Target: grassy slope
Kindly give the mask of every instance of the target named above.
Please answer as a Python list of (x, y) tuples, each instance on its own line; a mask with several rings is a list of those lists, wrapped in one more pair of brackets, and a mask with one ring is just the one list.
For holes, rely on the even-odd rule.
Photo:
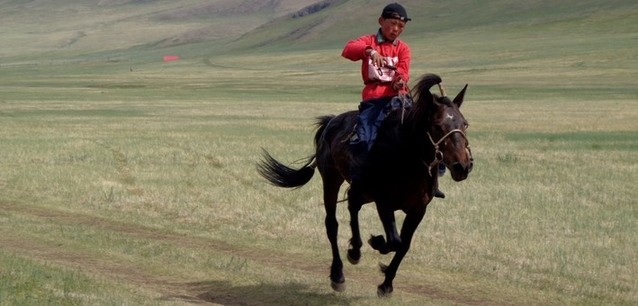
[[(326, 284), (328, 260), (317, 178), (308, 188), (292, 192), (270, 188), (253, 175), (255, 157), (264, 146), (289, 162), (308, 154), (311, 131), (309, 117), (351, 108), (358, 95), (358, 67), (337, 57), (345, 39), (376, 29), (374, 17), (383, 1), (352, 1), (307, 18), (292, 21), (281, 18), (263, 30), (246, 34), (240, 23), (256, 27), (280, 13), (247, 11), (212, 19), (179, 15), (169, 20), (152, 18), (179, 4), (168, 1), (123, 5), (78, 5), (78, 1), (30, 2), (4, 1), (1, 5), (0, 52), (1, 188), (0, 238), (2, 242), (0, 292), (18, 303), (69, 302), (103, 305), (115, 300), (137, 305), (142, 295), (147, 303), (203, 301), (225, 303), (277, 302), (319, 304), (375, 304), (374, 285), (380, 280), (374, 265), (389, 260), (366, 249), (360, 267), (347, 266), (348, 293), (333, 296)], [(399, 274), (394, 299), (380, 303), (514, 303), (636, 304), (636, 212), (636, 108), (636, 5), (629, 1), (561, 1), (560, 5), (545, 1), (504, 2), (405, 1), (415, 19), (404, 35), (415, 51), (414, 74), (432, 70), (442, 74), (452, 93), (467, 81), (471, 88), (464, 109), (472, 125), (470, 136), (478, 164), (471, 179), (461, 184), (443, 183), (449, 199), (434, 203)], [(209, 25), (231, 26), (231, 30), (211, 41), (167, 47), (189, 33), (208, 37)], [(362, 216), (363, 234), (380, 232), (373, 209), (365, 208)], [(161, 64), (160, 55), (171, 52), (186, 55), (183, 62)], [(273, 38), (305, 28), (294, 40)], [(181, 13), (203, 1), (179, 2)], [(345, 212), (340, 210), (342, 229), (348, 228)], [(73, 42), (79, 28), (86, 34)], [(41, 25), (26, 21), (44, 17)], [(63, 18), (75, 10), (78, 18)]]
[(58, 57), (70, 58), (91, 53), (127, 49), (138, 46), (145, 48), (158, 48), (179, 44), (185, 44), (205, 40), (218, 44), (238, 36), (275, 17), (293, 12), (313, 2), (309, 0), (301, 1), (244, 1), (240, 4), (229, 1), (205, 1), (201, 0), (173, 1), (93, 1), (64, 0), (55, 2), (41, 1), (5, 1), (0, 4), (3, 26), (0, 31), (3, 47), (0, 51), (0, 57), (11, 59), (45, 60)]

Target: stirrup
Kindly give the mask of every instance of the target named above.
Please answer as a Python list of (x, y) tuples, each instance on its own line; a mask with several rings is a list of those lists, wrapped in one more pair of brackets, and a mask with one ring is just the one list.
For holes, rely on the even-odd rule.
[(357, 124), (356, 123), (353, 127), (352, 132), (350, 133), (345, 137), (344, 138), (341, 143), (344, 143), (348, 142), (352, 144), (353, 143), (359, 140), (359, 138), (357, 132), (356, 133), (357, 128)]

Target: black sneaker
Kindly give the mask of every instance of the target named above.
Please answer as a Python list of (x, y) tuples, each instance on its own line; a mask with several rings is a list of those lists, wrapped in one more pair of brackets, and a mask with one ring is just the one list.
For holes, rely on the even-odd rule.
[(444, 163), (442, 162), (441, 161), (438, 165), (438, 176), (440, 177), (444, 175), (446, 171), (446, 167)]

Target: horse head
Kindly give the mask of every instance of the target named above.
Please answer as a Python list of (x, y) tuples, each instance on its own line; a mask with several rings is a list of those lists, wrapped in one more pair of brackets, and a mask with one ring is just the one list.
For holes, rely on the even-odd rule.
[[(421, 135), (426, 134), (426, 147), (432, 150), (432, 161), (425, 160), (429, 167), (430, 175), (436, 175), (436, 167), (440, 162), (444, 163), (449, 170), (452, 178), (456, 181), (461, 181), (467, 178), (473, 167), (473, 159), (466, 133), (469, 124), (460, 110), (467, 87), (467, 83), (454, 99), (450, 100), (441, 84), (441, 78), (433, 74), (427, 74), (421, 79), (416, 88), (415, 98), (415, 109), (414, 113), (415, 119), (415, 132)], [(442, 95), (431, 94), (430, 88), (437, 83)]]

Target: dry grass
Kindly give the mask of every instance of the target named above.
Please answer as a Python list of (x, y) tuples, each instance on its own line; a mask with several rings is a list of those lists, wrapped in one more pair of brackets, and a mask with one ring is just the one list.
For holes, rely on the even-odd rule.
[[(171, 304), (209, 302), (224, 304), (613, 304), (637, 304), (636, 266), (638, 245), (636, 204), (638, 112), (632, 26), (621, 19), (586, 16), (548, 23), (542, 29), (557, 35), (538, 35), (521, 23), (503, 27), (493, 25), (472, 29), (461, 28), (422, 38), (415, 31), (405, 38), (414, 40), (413, 78), (424, 72), (440, 73), (451, 93), (470, 83), (463, 110), (471, 125), (469, 136), (477, 166), (467, 181), (455, 184), (445, 176), (442, 185), (449, 198), (433, 202), (397, 277), (393, 299), (377, 300), (375, 289), (381, 278), (376, 265), (390, 260), (365, 248), (361, 265), (346, 267), (348, 290), (340, 295), (330, 291), (327, 275), (330, 256), (324, 227), (320, 180), (316, 177), (307, 187), (293, 191), (274, 188), (258, 177), (254, 167), (263, 146), (283, 161), (293, 162), (312, 153), (313, 117), (353, 109), (359, 96), (359, 65), (339, 58), (339, 49), (328, 47), (308, 51), (272, 49), (248, 54), (220, 53), (206, 45), (193, 45), (188, 54), (209, 54), (163, 65), (155, 57), (166, 50), (109, 52), (76, 58), (74, 49), (62, 51), (69, 63), (27, 56), (1, 63), (0, 109), (0, 300), (18, 303)], [(1, 33), (2, 42), (11, 42), (4, 55), (26, 53), (79, 37), (74, 25), (45, 33), (52, 41), (37, 39), (20, 47), (24, 35)], [(373, 207), (366, 206), (361, 215), (363, 235), (383, 232)], [(347, 213), (344, 205), (339, 208), (340, 243), (344, 251), (349, 238)], [(104, 33), (117, 33), (122, 25), (138, 26), (127, 21), (105, 24)], [(164, 28), (149, 25), (148, 37), (154, 40)], [(596, 20), (601, 22), (591, 34), (580, 26)], [(625, 16), (617, 9), (605, 16)], [(72, 45), (93, 39), (86, 35)], [(105, 5), (117, 16), (124, 12)], [(81, 17), (89, 11), (78, 5)]]
[[(39, 88), (30, 88), (17, 80), (0, 108), (2, 115), (2, 200), (18, 207), (44, 207), (40, 214), (13, 208), (2, 231), (46, 244), (59, 240), (62, 257), (85, 252), (108, 263), (96, 272), (106, 279), (123, 276), (127, 287), (144, 281), (142, 294), (161, 299), (178, 293), (211, 301), (225, 301), (211, 294), (223, 287), (234, 300), (275, 300), (299, 293), (310, 303), (377, 303), (373, 289), (380, 280), (375, 265), (389, 260), (365, 247), (362, 265), (345, 268), (350, 286), (346, 295), (331, 296), (326, 279), (329, 258), (323, 225), (320, 181), (316, 179), (303, 189), (289, 192), (266, 185), (256, 174), (254, 165), (263, 146), (285, 161), (292, 162), (312, 153), (312, 117), (351, 109), (355, 102), (336, 102), (357, 95), (322, 72), (311, 73), (313, 62), (303, 69), (284, 67), (277, 74), (287, 87), (272, 93), (273, 79), (241, 83), (263, 63), (281, 60), (275, 56), (262, 59), (251, 57), (231, 68), (217, 67), (211, 70), (194, 62), (103, 78), (54, 80), (42, 74)], [(636, 140), (636, 107), (628, 95), (606, 100), (582, 100), (566, 94), (538, 100), (494, 98), (484, 86), (471, 84), (463, 109), (471, 124), (470, 139), (476, 159), (476, 168), (468, 181), (456, 184), (445, 178), (442, 185), (449, 199), (434, 202), (397, 277), (395, 297), (386, 303), (542, 303), (600, 303), (631, 304), (635, 299), (635, 222)], [(372, 206), (362, 211), (363, 235), (381, 233), (381, 226)], [(347, 214), (344, 207), (339, 208), (342, 249), (348, 245)], [(454, 78), (448, 85), (453, 93), (464, 81)], [(160, 280), (167, 277), (184, 286), (164, 286)], [(12, 251), (33, 258), (29, 249), (14, 247)], [(130, 265), (142, 269), (132, 274), (121, 272)], [(326, 86), (336, 91), (318, 96)], [(60, 266), (72, 265), (58, 258)], [(248, 88), (238, 97), (237, 89)]]

